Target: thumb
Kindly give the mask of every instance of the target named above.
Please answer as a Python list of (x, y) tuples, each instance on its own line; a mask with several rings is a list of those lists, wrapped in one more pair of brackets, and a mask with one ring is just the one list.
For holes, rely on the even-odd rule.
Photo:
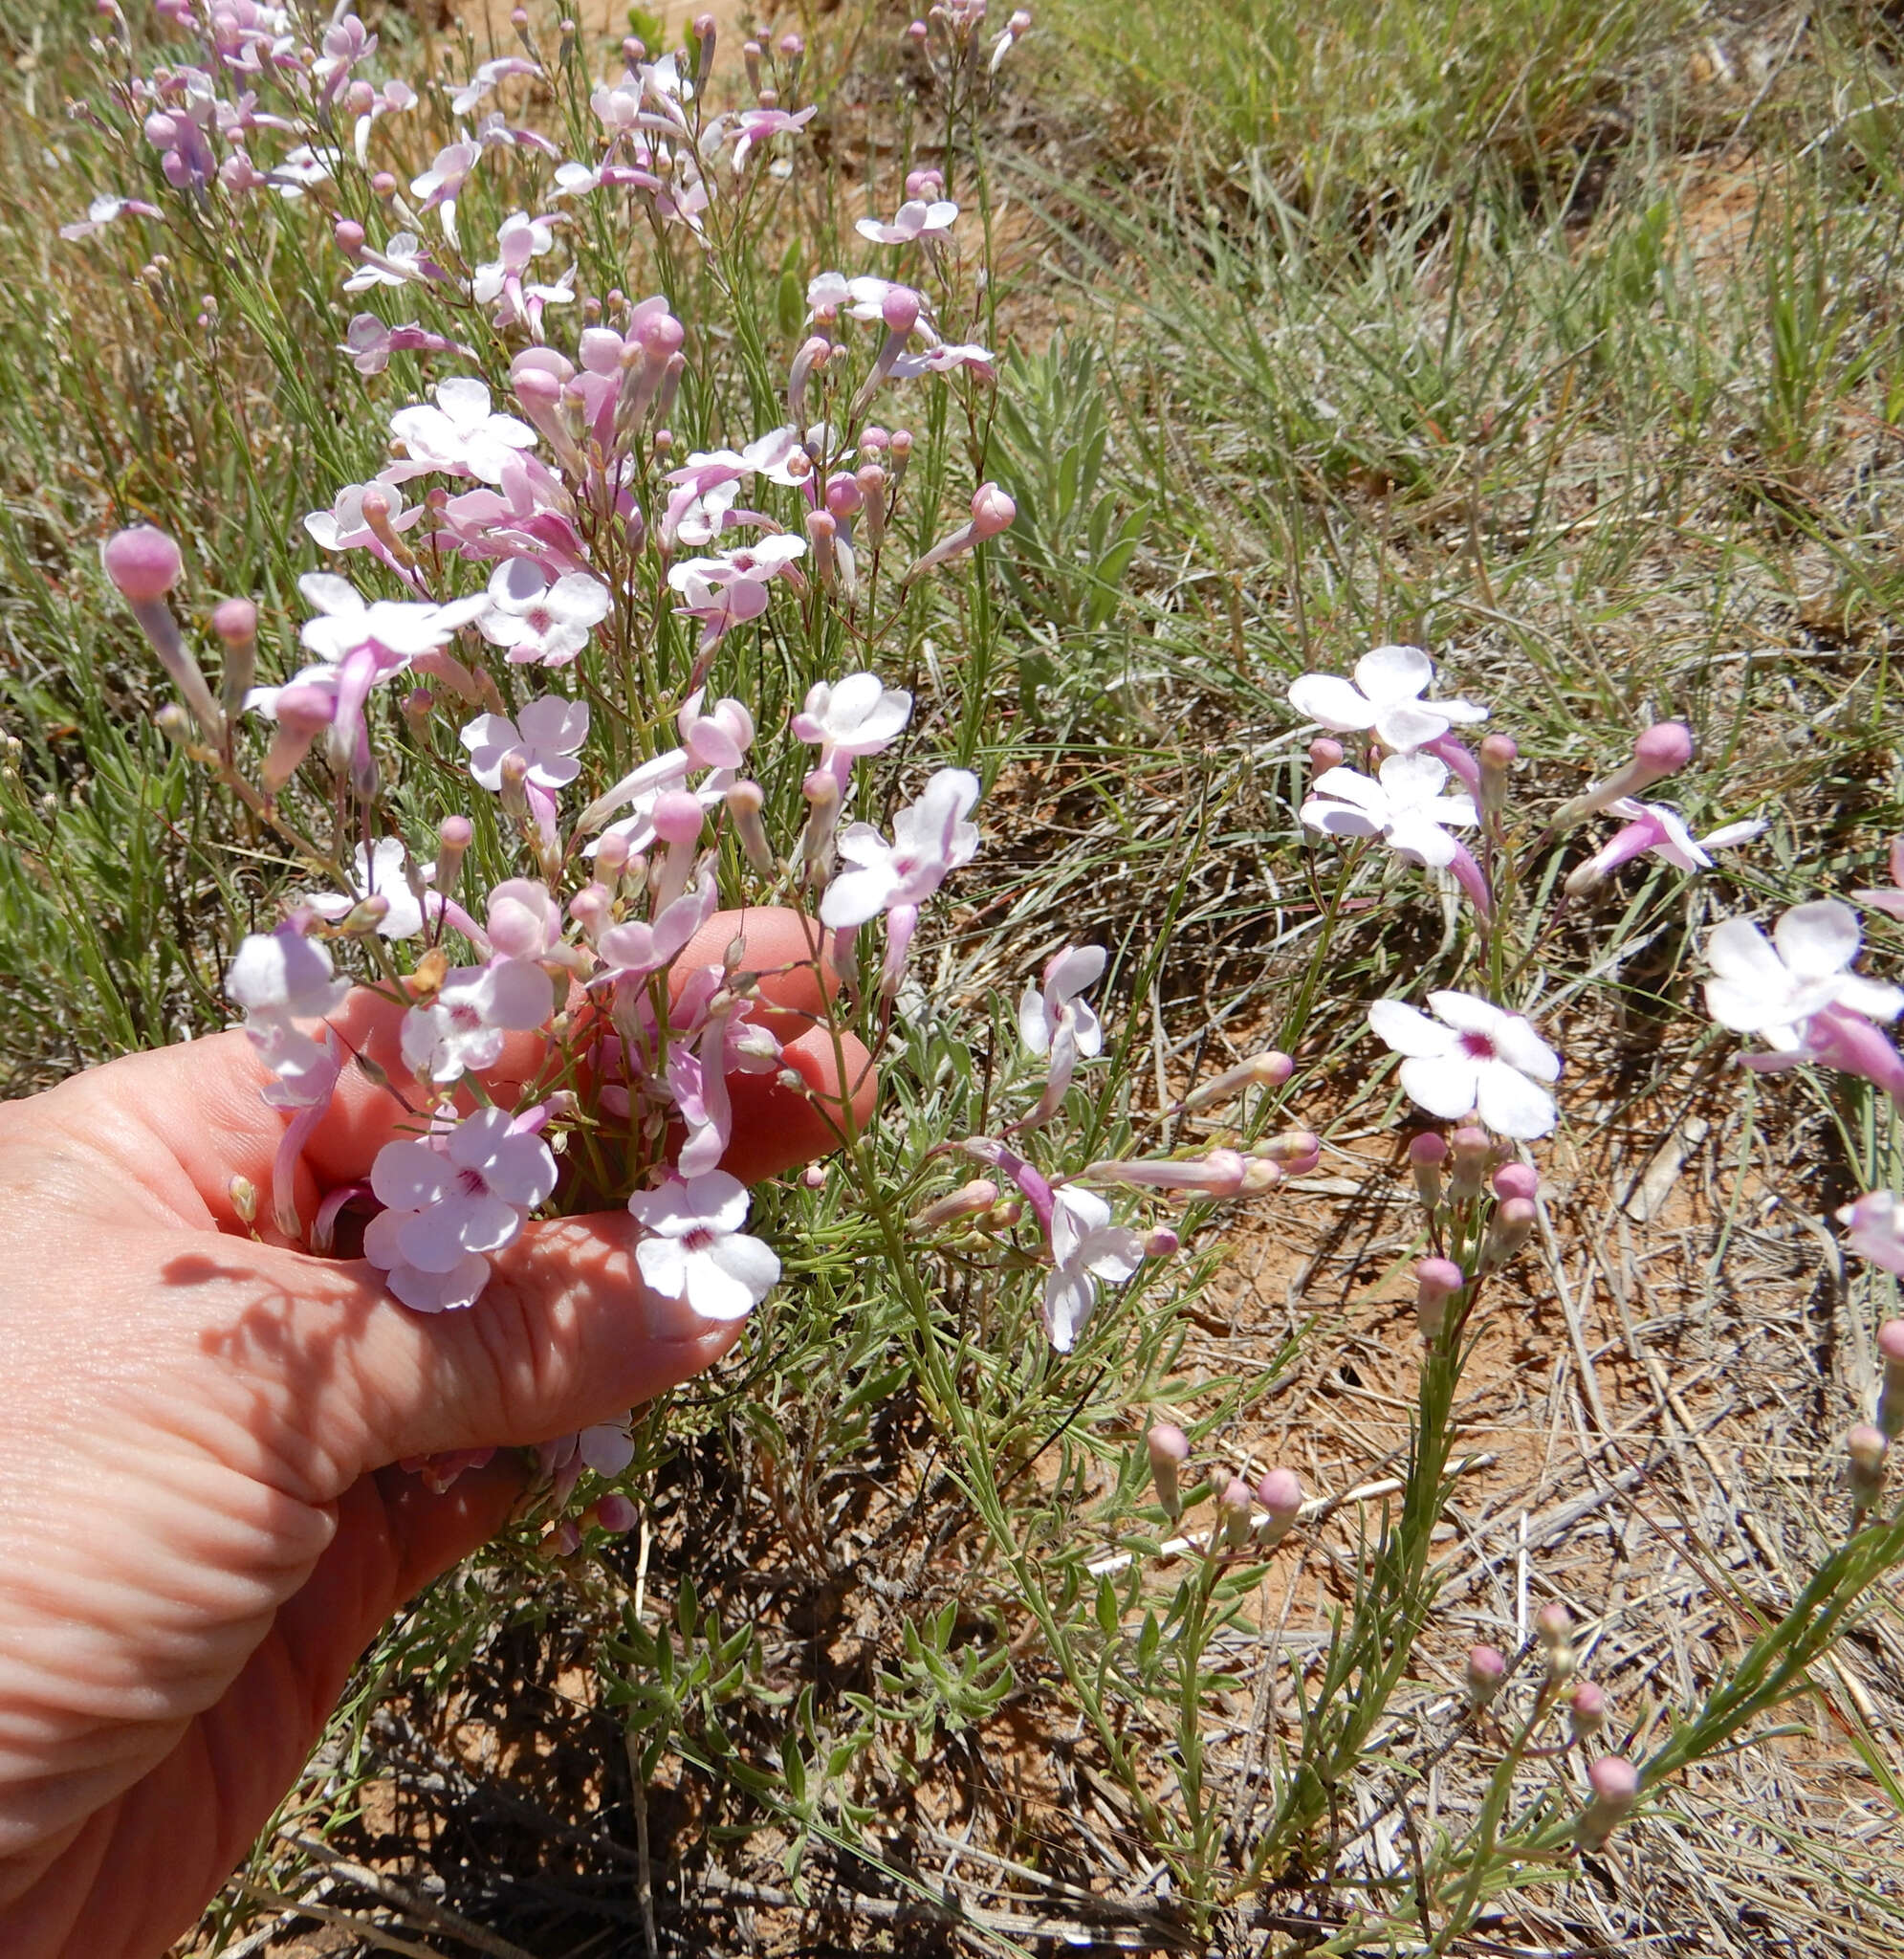
[(745, 1322), (711, 1320), (652, 1291), (641, 1279), (634, 1259), (641, 1229), (624, 1210), (529, 1224), (513, 1246), (492, 1256), (492, 1277), (472, 1308), (435, 1314), (416, 1313), (388, 1296), (383, 1273), (364, 1262), (332, 1263), (276, 1247), (253, 1245), (261, 1286), (236, 1320), (251, 1360), (273, 1381), (278, 1419), (317, 1453), (312, 1472), (327, 1501), (362, 1474), (410, 1456), (492, 1446), (530, 1445), (617, 1416), (711, 1366), (732, 1347)]

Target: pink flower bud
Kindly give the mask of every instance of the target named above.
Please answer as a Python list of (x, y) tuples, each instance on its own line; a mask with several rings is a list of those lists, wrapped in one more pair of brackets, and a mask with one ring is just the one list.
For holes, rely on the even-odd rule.
[(656, 833), (664, 842), (676, 847), (690, 846), (699, 840), (705, 813), (696, 796), (679, 790), (666, 792), (656, 798), (651, 819)]
[(930, 31), (926, 22), (920, 18), (910, 22), (906, 30), (906, 38), (915, 46), (923, 46), (930, 37)]
[(381, 200), (387, 201), (397, 193), (399, 180), (390, 172), (386, 170), (375, 173), (370, 181), (373, 194)]
[(803, 56), (806, 47), (803, 37), (799, 33), (790, 31), (782, 34), (777, 45), (777, 51), (781, 57), (788, 60), (797, 60)]
[(863, 451), (874, 454), (885, 452), (888, 447), (890, 438), (886, 430), (878, 425), (871, 425), (862, 432), (860, 447)]
[(1224, 1540), (1229, 1549), (1240, 1550), (1248, 1544), (1251, 1532), (1251, 1493), (1246, 1484), (1239, 1478), (1232, 1476), (1217, 1497), (1217, 1508)]
[(1852, 1428), (1846, 1437), (1847, 1480), (1855, 1511), (1861, 1513), (1876, 1501), (1882, 1490), (1886, 1473), (1889, 1440), (1880, 1428), (1861, 1424)]
[(1587, 1771), (1592, 1798), (1575, 1822), (1574, 1843), (1583, 1851), (1595, 1852), (1603, 1848), (1614, 1828), (1631, 1811), (1638, 1797), (1639, 1772), (1622, 1756), (1600, 1757)]
[(827, 510), (836, 519), (843, 521), (858, 514), (864, 506), (864, 497), (859, 482), (853, 474), (842, 473), (831, 477), (826, 485), (825, 501)]
[(987, 1211), (996, 1203), (999, 1194), (998, 1185), (990, 1179), (976, 1178), (922, 1208), (911, 1220), (912, 1226), (919, 1230), (933, 1230)]
[(1418, 1261), (1415, 1267), (1417, 1325), (1424, 1340), (1434, 1340), (1442, 1334), (1449, 1300), (1466, 1285), (1466, 1277), (1459, 1266), (1445, 1258), (1430, 1256)]
[(1160, 1423), (1150, 1427), (1146, 1439), (1150, 1469), (1160, 1505), (1173, 1523), (1180, 1516), (1182, 1508), (1178, 1474), (1192, 1452), (1189, 1441), (1182, 1428), (1171, 1423)]
[(1256, 1500), (1268, 1516), (1262, 1532), (1265, 1546), (1271, 1548), (1278, 1544), (1297, 1520), (1303, 1501), (1302, 1486), (1294, 1471), (1279, 1467), (1266, 1472), (1257, 1486)]
[(1168, 1226), (1156, 1226), (1146, 1233), (1142, 1241), (1144, 1257), (1152, 1259), (1173, 1257), (1179, 1249), (1181, 1242), (1177, 1232)]
[(1273, 1050), (1266, 1050), (1251, 1056), (1200, 1086), (1183, 1100), (1182, 1109), (1189, 1112), (1229, 1101), (1251, 1087), (1277, 1087), (1287, 1081), (1293, 1072), (1294, 1063), (1288, 1056)]
[(177, 583), (183, 572), (183, 560), (178, 544), (166, 534), (151, 525), (139, 525), (117, 532), (104, 545), (102, 556), (106, 573), (124, 598), (135, 605), (157, 601)]
[(1001, 533), (1015, 520), (1017, 513), (1014, 500), (994, 483), (981, 484), (971, 502), (971, 514), (974, 538), (981, 539), (989, 539)]
[(1495, 1172), (1491, 1180), (1493, 1190), (1499, 1199), (1535, 1199), (1539, 1186), (1538, 1173), (1532, 1166), (1517, 1161), (1502, 1163)]
[(1892, 1441), (1904, 1433), (1904, 1318), (1896, 1318), (1882, 1324), (1876, 1337), (1876, 1347), (1883, 1372), (1882, 1385), (1875, 1413), (1875, 1425)]
[(1652, 725), (1635, 739), (1632, 752), (1634, 760), (1648, 770), (1650, 780), (1659, 780), (1684, 767), (1692, 759), (1694, 745), (1692, 734), (1683, 722), (1670, 721)]
[(1486, 1235), (1479, 1262), (1482, 1270), (1491, 1271), (1511, 1261), (1524, 1245), (1538, 1220), (1538, 1208), (1530, 1199), (1509, 1198), (1499, 1202)]
[(331, 725), (336, 710), (334, 697), (329, 692), (313, 684), (294, 683), (279, 691), (275, 704), (275, 717), (279, 726), (300, 735), (313, 736)]
[(1575, 1684), (1568, 1699), (1568, 1723), (1570, 1737), (1576, 1743), (1585, 1742), (1601, 1732), (1608, 1724), (1607, 1697), (1595, 1683), (1581, 1681)]
[(634, 1504), (623, 1493), (616, 1491), (604, 1494), (592, 1508), (592, 1521), (600, 1528), (612, 1534), (624, 1534), (634, 1528), (639, 1520), (639, 1513)]
[(342, 219), (337, 222), (334, 231), (334, 238), (339, 250), (348, 257), (355, 259), (361, 253), (365, 243), (365, 233), (362, 226), (354, 220)]
[(1535, 1634), (1544, 1652), (1546, 1676), (1550, 1685), (1558, 1685), (1571, 1677), (1577, 1662), (1570, 1638), (1572, 1622), (1570, 1614), (1565, 1604), (1556, 1600), (1542, 1607), (1535, 1619)]
[(1470, 1707), (1477, 1709), (1487, 1706), (1498, 1694), (1506, 1675), (1507, 1662), (1500, 1651), (1492, 1645), (1478, 1644), (1469, 1649), (1464, 1673)]
[(215, 633), (228, 647), (245, 643), (256, 638), (257, 607), (253, 602), (243, 598), (232, 598), (222, 602), (212, 609), (211, 622)]
[(909, 334), (917, 323), (920, 310), (919, 296), (909, 289), (902, 286), (891, 286), (882, 300), (882, 319), (888, 331), (895, 334)]
[(1485, 814), (1497, 817), (1504, 805), (1508, 779), (1519, 753), (1517, 744), (1508, 737), (1497, 734), (1484, 737), (1478, 745), (1480, 808)]
[(1312, 767), (1319, 774), (1340, 765), (1344, 762), (1346, 751), (1342, 743), (1330, 737), (1318, 737), (1309, 744), (1308, 753)]
[(725, 803), (742, 849), (752, 867), (762, 875), (771, 876), (777, 867), (762, 817), (764, 794), (757, 782), (745, 780), (733, 783), (725, 794)]
[(580, 1532), (574, 1522), (564, 1519), (546, 1531), (539, 1541), (537, 1549), (546, 1556), (556, 1558), (571, 1556), (581, 1547)]
[(1418, 1198), (1424, 1207), (1432, 1213), (1439, 1209), (1442, 1194), (1442, 1170), (1449, 1154), (1448, 1144), (1437, 1133), (1420, 1133), (1410, 1141), (1408, 1155)]

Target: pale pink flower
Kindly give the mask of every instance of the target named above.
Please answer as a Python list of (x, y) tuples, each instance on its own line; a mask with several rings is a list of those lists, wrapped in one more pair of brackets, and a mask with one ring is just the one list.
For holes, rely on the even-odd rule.
[(500, 957), (481, 966), (452, 970), (431, 1002), (409, 1008), (401, 1026), (401, 1049), (406, 1068), (442, 1085), (458, 1080), (464, 1072), (492, 1067), (501, 1057), (507, 1031), (532, 1031), (543, 1025), (553, 1011), (553, 991), (548, 974), (534, 959)]
[(1761, 819), (1723, 825), (1696, 841), (1677, 811), (1665, 803), (1644, 803), (1624, 797), (1608, 804), (1608, 813), (1624, 818), (1625, 825), (1565, 879), (1565, 891), (1577, 896), (1598, 885), (1616, 868), (1650, 851), (1688, 874), (1713, 867), (1710, 849), (1733, 847), (1760, 834), (1768, 826)]
[(443, 229), (452, 244), (457, 243), (456, 202), (465, 182), (474, 168), (481, 153), (481, 146), (473, 142), (463, 141), (441, 147), (429, 168), (411, 181), (411, 195), (424, 200), (421, 209), (441, 209)]
[(1338, 676), (1314, 672), (1302, 675), (1289, 686), (1288, 698), (1298, 713), (1339, 734), (1371, 729), (1384, 746), (1397, 753), (1410, 753), (1447, 734), (1452, 725), (1477, 722), (1487, 717), (1487, 709), (1460, 699), (1426, 701), (1419, 698), (1433, 680), (1434, 667), (1425, 652), (1413, 647), (1390, 645), (1375, 648), (1356, 662), (1354, 684)]
[(1316, 778), (1299, 814), (1305, 825), (1333, 836), (1368, 837), (1381, 834), (1391, 848), (1432, 866), (1445, 867), (1454, 862), (1458, 847), (1446, 825), (1468, 827), (1477, 823), (1477, 813), (1469, 795), (1441, 796), (1449, 772), (1445, 764), (1432, 756), (1395, 753), (1382, 759), (1377, 781), (1343, 766), (1331, 767)]
[(852, 824), (840, 838), (839, 852), (851, 868), (836, 876), (826, 890), (821, 907), (821, 922), (834, 929), (862, 924), (884, 911), (912, 913), (937, 891), (947, 874), (970, 861), (978, 847), (978, 828), (966, 819), (980, 794), (977, 779), (966, 770), (945, 769), (934, 774), (917, 802), (897, 813), (893, 825), (894, 841), (889, 845), (871, 825)]
[(1098, 1281), (1120, 1283), (1134, 1275), (1144, 1257), (1143, 1240), (1135, 1231), (1113, 1223), (1109, 1203), (1094, 1192), (1069, 1184), (1054, 1194), (1050, 1234), (1055, 1267), (1047, 1277), (1042, 1297), (1042, 1316), (1048, 1338), (1059, 1353), (1070, 1352), (1095, 1306)]
[(504, 880), (491, 891), (488, 904), (487, 935), (494, 951), (507, 957), (535, 960), (554, 952), (562, 940), (564, 923), (561, 906), (539, 880), (517, 878)]
[(1836, 1214), (1848, 1228), (1846, 1242), (1849, 1250), (1887, 1270), (1904, 1277), (1904, 1207), (1891, 1191), (1867, 1193)]
[(354, 252), (358, 268), (343, 283), (342, 291), (353, 293), (383, 287), (400, 288), (407, 284), (440, 280), (446, 276), (443, 268), (433, 260), (412, 232), (403, 231), (392, 234), (381, 252), (359, 245)]
[(921, 237), (947, 234), (958, 214), (959, 207), (952, 201), (909, 199), (901, 205), (892, 223), (885, 224), (870, 218), (861, 218), (855, 223), (858, 233), (873, 242), (889, 245), (904, 245), (915, 242)]
[(384, 498), (389, 508), (389, 528), (401, 532), (414, 527), (427, 515), (423, 505), (408, 507), (398, 483), (374, 478), (368, 483), (347, 485), (339, 492), (330, 509), (308, 513), (302, 521), (307, 532), (322, 550), (339, 553), (361, 549), (379, 553), (380, 541), (363, 517), (363, 497), (374, 492)]
[(490, 59), (480, 64), (468, 81), (457, 88), (450, 100), (451, 113), (460, 118), (471, 114), (503, 77), (517, 75), (540, 76), (542, 72), (538, 64), (525, 56), (512, 55)]
[(732, 628), (760, 616), (769, 605), (769, 581), (787, 570), (806, 550), (805, 540), (786, 534), (764, 537), (754, 544), (709, 557), (697, 557), (670, 566), (667, 583), (684, 601), (676, 611), (703, 622), (700, 649), (705, 652)]
[(732, 1320), (743, 1317), (764, 1297), (780, 1277), (780, 1262), (768, 1244), (740, 1231), (751, 1206), (746, 1188), (729, 1173), (713, 1169), (687, 1180), (671, 1177), (656, 1190), (636, 1192), (628, 1199), (629, 1213), (650, 1233), (637, 1245), (637, 1263), (646, 1284), (665, 1298), (683, 1300), (704, 1319)]
[(871, 671), (857, 671), (835, 683), (817, 682), (810, 688), (800, 712), (792, 718), (791, 731), (799, 740), (820, 746), (819, 767), (829, 771), (843, 789), (854, 759), (882, 752), (901, 734), (911, 715), (912, 697), (908, 691), (888, 688)]
[[(370, 850), (361, 844), (355, 848), (350, 893), (307, 893), (298, 901), (317, 915), (336, 924), (368, 897), (381, 897), (388, 908), (375, 928), (380, 935), (392, 940), (409, 939), (423, 930), (426, 914), (425, 903), (412, 891), (406, 872), (408, 851), (400, 837), (380, 838)], [(430, 894), (431, 913), (440, 908), (441, 900)], [(427, 880), (430, 873), (426, 868), (421, 874)]]
[(550, 582), (534, 559), (514, 556), (499, 565), (489, 581), (486, 605), (474, 623), (489, 643), (505, 648), (511, 664), (568, 665), (584, 649), (593, 630), (613, 609), (613, 596), (605, 584), (582, 572), (568, 572)]
[(1033, 1054), (1047, 1058), (1047, 1080), (1039, 1102), (1018, 1127), (1031, 1130), (1049, 1120), (1061, 1105), (1081, 1059), (1095, 1058), (1103, 1049), (1103, 1027), (1092, 1007), (1080, 996), (1102, 977), (1108, 957), (1101, 946), (1067, 947), (1048, 960), (1040, 984), (1028, 983), (1018, 1005), (1018, 1024), (1021, 1040)]
[(123, 214), (158, 218), (164, 214), (158, 208), (141, 200), (105, 195), (96, 197), (89, 203), (87, 219), (67, 224), (59, 228), (59, 237), (71, 243), (98, 234)]
[(526, 764), (526, 782), (552, 794), (576, 780), (581, 766), (576, 757), (587, 735), (590, 711), (587, 703), (551, 694), (526, 703), (516, 720), (492, 714), (478, 716), (460, 731), (460, 742), (471, 751), (471, 774), (477, 783), (495, 794), (501, 792), (503, 769), (512, 757), (520, 757)]
[(1439, 989), (1427, 995), (1434, 1019), (1397, 1000), (1383, 1000), (1368, 1007), (1370, 1027), (1390, 1047), (1405, 1056), (1399, 1074), (1404, 1090), (1419, 1106), (1448, 1121), (1477, 1110), (1482, 1122), (1501, 1135), (1528, 1140), (1550, 1134), (1557, 1120), (1557, 1105), (1546, 1085), (1559, 1080), (1561, 1058), (1538, 1037), (1527, 1020), (1467, 993)]
[(384, 476), (405, 478), (433, 472), (472, 476), (485, 483), (500, 484), (505, 468), (519, 451), (533, 448), (537, 440), (533, 429), (514, 417), (491, 411), (491, 395), (484, 383), (469, 377), (453, 377), (434, 385), (435, 405), (405, 407), (391, 416), (391, 432), (404, 444), (408, 459), (386, 468)]
[(379, 679), (407, 664), (410, 659), (448, 645), (462, 627), (475, 618), (486, 602), (479, 596), (438, 604), (417, 601), (366, 601), (349, 582), (332, 573), (308, 573), (298, 580), (298, 591), (319, 615), (305, 623), (299, 635), (304, 646), (320, 660), (335, 666), (356, 651), (370, 649), (379, 655)]
[(558, 1179), (554, 1156), (540, 1135), (517, 1132), (508, 1112), (489, 1107), (426, 1141), (401, 1140), (384, 1145), (372, 1164), (372, 1191), (386, 1207), (365, 1231), (364, 1257), (384, 1271), (397, 1298), (422, 1311), (471, 1304), (489, 1277), (486, 1254), (505, 1248), (518, 1237), (527, 1213), (548, 1199)]
[(1806, 1023), (1828, 1008), (1840, 1008), (1868, 1021), (1892, 1021), (1904, 1009), (1904, 992), (1849, 971), (1862, 944), (1857, 913), (1840, 901), (1824, 898), (1786, 911), (1774, 928), (1772, 942), (1747, 919), (1727, 919), (1712, 932), (1707, 952), (1716, 977), (1706, 982), (1706, 1003), (1716, 1021), (1736, 1032), (1759, 1034), (1773, 1049), (1795, 1054), (1805, 1046)]
[(249, 1013), (294, 1019), (320, 1019), (337, 1009), (349, 990), (349, 980), (335, 975), (331, 955), (322, 944), (307, 937), (295, 919), (269, 933), (247, 935), (226, 974), (226, 991), (230, 999)]

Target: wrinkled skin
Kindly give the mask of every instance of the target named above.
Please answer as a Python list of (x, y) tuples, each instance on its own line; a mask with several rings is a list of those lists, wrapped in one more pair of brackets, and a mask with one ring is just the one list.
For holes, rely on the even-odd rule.
[[(498, 1529), (524, 1489), (523, 1459), (507, 1453), (439, 1496), (390, 1464), (416, 1454), (537, 1442), (613, 1416), (713, 1363), (737, 1334), (646, 1292), (634, 1271), (635, 1226), (624, 1211), (529, 1225), (473, 1310), (425, 1317), (389, 1300), (374, 1268), (252, 1239), (230, 1206), (234, 1173), (265, 1192), (284, 1117), (258, 1099), (264, 1073), (241, 1033), (116, 1062), (0, 1112), (0, 1321), (8, 1350), (0, 1399), (0, 1952), (11, 1959), (150, 1959), (191, 1926), (293, 1782), (358, 1658), (394, 1608)], [(812, 1097), (759, 1075), (734, 1077), (735, 1134), (726, 1168), (756, 1179), (827, 1151), (840, 1107), (832, 1039), (813, 1029), (788, 1049)], [(307, 1221), (322, 1189), (361, 1178), (403, 1116), (396, 1100), (350, 1068), (306, 1156), (297, 1200)], [(400, 1078), (396, 1009), (360, 991), (333, 1024)], [(801, 957), (800, 922), (785, 913), (747, 915), (749, 965)], [(796, 1016), (819, 1000), (813, 975), (788, 972), (766, 986)], [(687, 957), (717, 959), (741, 921), (717, 918)], [(871, 1110), (863, 1052), (849, 1044), (849, 1079), (860, 1119)], [(536, 1058), (516, 1046), (496, 1074), (521, 1073)]]

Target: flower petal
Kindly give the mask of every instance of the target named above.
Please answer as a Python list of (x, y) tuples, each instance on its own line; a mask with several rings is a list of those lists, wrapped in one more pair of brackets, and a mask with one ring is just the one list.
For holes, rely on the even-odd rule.
[(1849, 907), (1835, 899), (1822, 899), (1788, 910), (1776, 924), (1773, 935), (1779, 954), (1789, 972), (1803, 980), (1825, 979), (1848, 969), (1862, 944), (1857, 915)]
[(1411, 1098), (1431, 1113), (1449, 1121), (1467, 1115), (1475, 1107), (1478, 1070), (1477, 1063), (1462, 1054), (1416, 1055), (1404, 1061), (1399, 1072), (1402, 1086)]
[(1308, 672), (1290, 684), (1288, 701), (1298, 714), (1336, 732), (1356, 732), (1374, 726), (1378, 709), (1347, 681), (1340, 676)]
[(1475, 1096), (1482, 1123), (1498, 1134), (1519, 1140), (1529, 1140), (1549, 1134), (1557, 1122), (1557, 1107), (1553, 1097), (1544, 1089), (1503, 1061), (1490, 1061), (1480, 1066)]
[(1356, 684), (1370, 702), (1381, 708), (1419, 697), (1433, 678), (1433, 664), (1422, 649), (1410, 646), (1390, 644), (1373, 649), (1357, 661), (1354, 671)]
[(451, 1171), (443, 1154), (419, 1141), (402, 1140), (383, 1145), (373, 1163), (370, 1181), (374, 1195), (390, 1209), (417, 1210), (437, 1201), (447, 1188)]
[(1367, 1016), (1371, 1028), (1391, 1049), (1406, 1056), (1435, 1056), (1447, 1053), (1455, 1043), (1452, 1029), (1433, 1021), (1413, 1006), (1395, 1000), (1382, 1000), (1369, 1004)]

